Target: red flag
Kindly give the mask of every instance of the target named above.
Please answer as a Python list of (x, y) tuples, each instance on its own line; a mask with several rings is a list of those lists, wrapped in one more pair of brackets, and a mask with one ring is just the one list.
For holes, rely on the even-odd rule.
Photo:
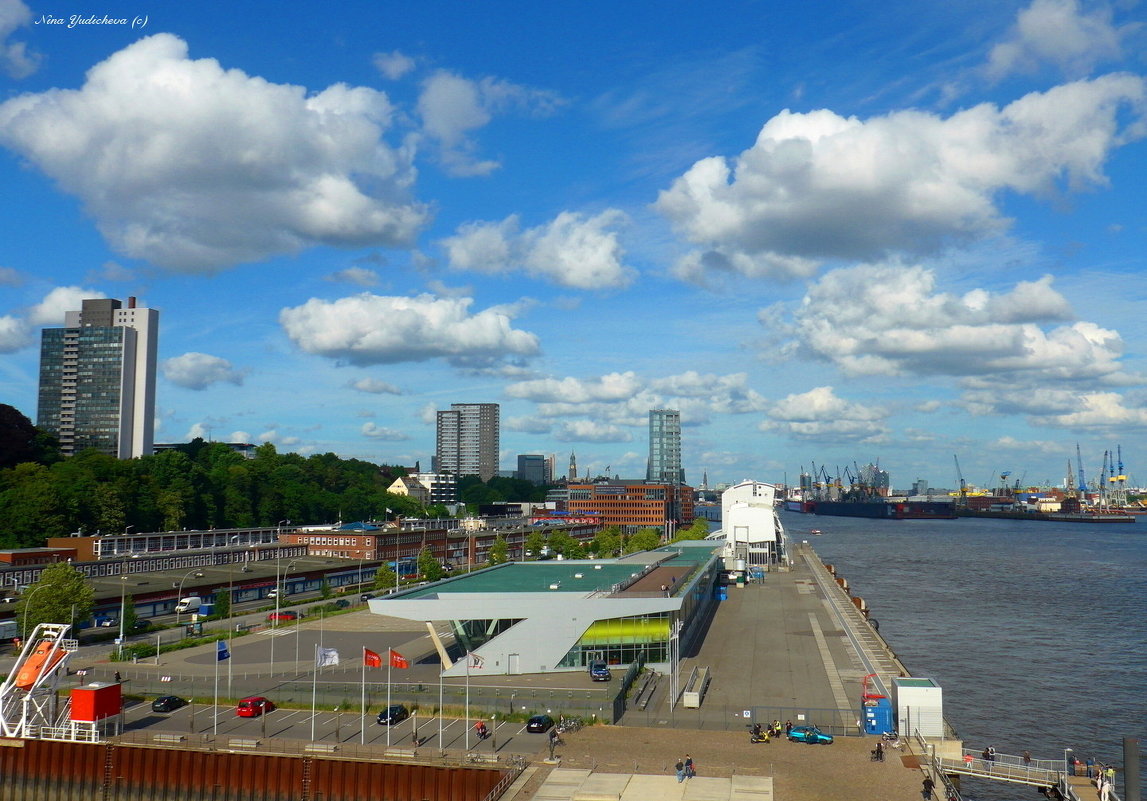
[(389, 649), (389, 653), (390, 667), (404, 669), (409, 668), (409, 661), (403, 656), (393, 649)]
[(382, 665), (382, 659), (380, 654), (369, 649), (364, 648), (364, 666), (372, 668), (380, 668)]

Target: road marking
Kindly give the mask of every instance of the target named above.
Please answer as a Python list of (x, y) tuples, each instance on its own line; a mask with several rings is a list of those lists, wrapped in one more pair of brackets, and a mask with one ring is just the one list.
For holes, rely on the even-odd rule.
[(851, 714), (851, 705), (847, 693), (844, 688), (839, 672), (829, 650), (827, 642), (815, 612), (809, 612), (810, 625), (825, 667), (833, 697), (838, 707), (846, 716)]

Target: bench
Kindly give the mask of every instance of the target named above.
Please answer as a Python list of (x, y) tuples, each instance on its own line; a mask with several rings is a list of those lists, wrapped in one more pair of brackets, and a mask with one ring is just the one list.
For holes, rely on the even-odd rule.
[(234, 748), (255, 748), (259, 746), (259, 739), (243, 738), (233, 738), (229, 740), (229, 747)]
[(417, 753), (415, 749), (407, 749), (387, 748), (384, 755), (389, 758), (399, 758), (412, 759), (416, 757)]
[(308, 743), (304, 747), (305, 751), (313, 753), (333, 753), (338, 750), (338, 744)]

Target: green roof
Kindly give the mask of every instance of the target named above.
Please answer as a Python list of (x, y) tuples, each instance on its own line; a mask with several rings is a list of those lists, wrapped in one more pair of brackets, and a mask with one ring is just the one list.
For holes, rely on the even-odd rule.
[(585, 560), (549, 560), (509, 563), (462, 576), (434, 583), (387, 597), (406, 599), (436, 596), (449, 593), (567, 592), (585, 594), (596, 591), (609, 591), (613, 585), (624, 581), (642, 570), (645, 565), (663, 559), (666, 553), (681, 552), (675, 557), (662, 564), (698, 563), (706, 560), (719, 543), (698, 541), (687, 541), (673, 544), (642, 554), (648, 558), (643, 562), (631, 555), (624, 561), (609, 559)]

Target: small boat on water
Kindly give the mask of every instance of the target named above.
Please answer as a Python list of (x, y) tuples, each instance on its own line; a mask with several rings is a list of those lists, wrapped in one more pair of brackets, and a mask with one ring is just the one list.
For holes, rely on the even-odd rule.
[(818, 535), (818, 536), (822, 534), (822, 531), (819, 529), (811, 529), (810, 533), (813, 535)]

